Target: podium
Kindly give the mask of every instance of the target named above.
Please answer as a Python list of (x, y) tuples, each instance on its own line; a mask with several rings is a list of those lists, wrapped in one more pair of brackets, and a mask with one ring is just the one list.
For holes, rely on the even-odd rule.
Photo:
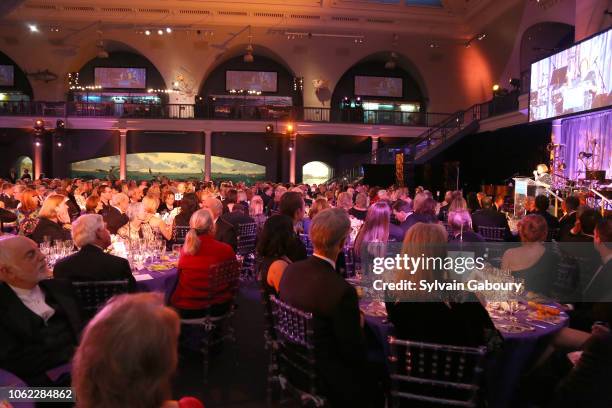
[(514, 180), (514, 217), (519, 218), (525, 215), (527, 211), (526, 206), (527, 201), (527, 197), (536, 197), (536, 185), (535, 181), (531, 178), (527, 177), (517, 177), (512, 180)]

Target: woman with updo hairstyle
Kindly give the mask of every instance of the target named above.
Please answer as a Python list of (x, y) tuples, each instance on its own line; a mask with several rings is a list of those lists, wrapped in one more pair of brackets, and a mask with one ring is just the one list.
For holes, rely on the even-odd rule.
[(180, 254), (178, 265), (179, 272), (177, 286), (171, 297), (170, 303), (184, 319), (205, 317), (207, 315), (221, 315), (227, 312), (232, 296), (231, 287), (220, 293), (210, 294), (211, 281), (210, 268), (213, 265), (236, 259), (234, 251), (230, 245), (215, 240), (215, 224), (210, 209), (201, 209), (193, 213), (190, 222), (190, 229), (186, 236), (184, 244)]
[(171, 382), (178, 360), (177, 352), (180, 321), (175, 311), (163, 305), (162, 295), (150, 293), (122, 295), (112, 299), (90, 322), (87, 326), (73, 360), (72, 385), (75, 391), (78, 408), (203, 408), (202, 402), (189, 396), (178, 401), (169, 401), (172, 395)]
[(521, 246), (517, 248), (513, 248), (506, 251), (503, 256), (501, 265), (502, 269), (510, 270), (514, 277), (525, 281), (525, 289), (529, 291), (536, 292), (546, 296), (550, 296), (560, 259), (558, 255), (550, 248), (544, 245), (548, 231), (546, 220), (540, 215), (532, 214), (526, 216), (520, 221), (518, 226)]

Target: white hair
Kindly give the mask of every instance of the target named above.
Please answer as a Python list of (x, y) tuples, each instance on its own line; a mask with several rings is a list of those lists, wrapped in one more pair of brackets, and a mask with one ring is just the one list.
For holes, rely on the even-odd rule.
[(120, 193), (113, 195), (111, 199), (111, 205), (115, 206), (119, 206), (122, 203), (128, 202), (129, 201), (129, 197), (125, 194), (123, 193)]
[(76, 219), (72, 224), (72, 238), (77, 247), (81, 248), (87, 245), (95, 242), (97, 238), (96, 234), (98, 230), (105, 228), (103, 217), (98, 214), (85, 214)]

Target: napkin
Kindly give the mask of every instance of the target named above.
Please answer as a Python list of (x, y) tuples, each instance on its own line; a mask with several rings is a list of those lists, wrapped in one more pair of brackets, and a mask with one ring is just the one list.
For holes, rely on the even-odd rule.
[(135, 280), (138, 281), (153, 280), (154, 278), (149, 274), (140, 274), (138, 275), (134, 275)]

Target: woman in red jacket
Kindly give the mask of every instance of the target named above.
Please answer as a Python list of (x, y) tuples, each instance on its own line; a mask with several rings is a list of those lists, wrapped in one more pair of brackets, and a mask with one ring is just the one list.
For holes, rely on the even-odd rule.
[(187, 235), (180, 256), (178, 265), (179, 273), (177, 286), (171, 298), (171, 304), (184, 319), (203, 317), (207, 315), (220, 315), (226, 312), (232, 297), (231, 287), (216, 293), (210, 293), (211, 281), (210, 266), (235, 259), (235, 254), (230, 245), (215, 240), (215, 226), (212, 215), (208, 209), (202, 209), (195, 212), (190, 219), (190, 230)]

